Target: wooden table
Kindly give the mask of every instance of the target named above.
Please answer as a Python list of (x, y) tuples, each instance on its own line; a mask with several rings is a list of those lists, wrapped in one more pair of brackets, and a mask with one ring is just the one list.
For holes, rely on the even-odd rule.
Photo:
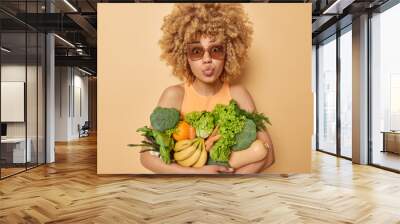
[[(1, 139), (2, 151), (2, 157), (1, 159), (5, 160), (6, 163), (21, 163), (30, 162), (31, 160), (32, 153), (31, 152), (31, 148), (32, 142), (30, 138), (24, 139), (26, 138), (7, 138), (5, 139)], [(26, 142), (24, 141), (27, 141), (27, 146), (25, 151), (25, 146)]]
[(390, 152), (398, 154), (400, 154), (400, 131), (384, 131), (380, 133), (383, 133), (383, 148), (382, 152)]

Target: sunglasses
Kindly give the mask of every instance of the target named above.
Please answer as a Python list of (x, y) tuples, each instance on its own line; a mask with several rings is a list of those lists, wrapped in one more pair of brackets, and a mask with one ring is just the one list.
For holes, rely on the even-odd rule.
[(194, 61), (202, 59), (206, 51), (207, 51), (212, 59), (219, 60), (224, 60), (225, 56), (225, 48), (222, 44), (218, 44), (212, 45), (206, 49), (203, 48), (201, 44), (193, 43), (195, 44), (188, 44), (187, 53), (187, 55), (190, 60)]

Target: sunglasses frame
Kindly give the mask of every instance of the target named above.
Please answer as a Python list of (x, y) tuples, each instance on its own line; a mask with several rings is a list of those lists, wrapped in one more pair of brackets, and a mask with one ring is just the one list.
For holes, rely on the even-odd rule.
[[(201, 60), (204, 56), (206, 51), (207, 51), (211, 58), (217, 60), (224, 60), (226, 55), (226, 49), (224, 45), (222, 44), (211, 44), (206, 50), (201, 44), (197, 43), (191, 43), (187, 44), (187, 56), (190, 60), (194, 61)], [(190, 56), (190, 51), (195, 47), (199, 47), (201, 48), (203, 52), (201, 57), (195, 58), (194, 58)], [(210, 52), (210, 49), (217, 46), (218, 47), (222, 47), (223, 51), (223, 56), (221, 57), (217, 57)]]

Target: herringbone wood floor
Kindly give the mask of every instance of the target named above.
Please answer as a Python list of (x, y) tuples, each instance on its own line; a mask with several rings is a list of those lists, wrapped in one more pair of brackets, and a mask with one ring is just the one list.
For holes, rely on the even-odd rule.
[(0, 223), (173, 223), (351, 223), (400, 223), (400, 175), (375, 168), (366, 166), (353, 165), (348, 161), (317, 152), (313, 153), (313, 173), (292, 175), (287, 178), (276, 175), (223, 177), (197, 176), (193, 177), (159, 176), (97, 176), (96, 171), (96, 141), (95, 136), (66, 144), (58, 144), (56, 148), (57, 163), (40, 167), (4, 180), (0, 181)]

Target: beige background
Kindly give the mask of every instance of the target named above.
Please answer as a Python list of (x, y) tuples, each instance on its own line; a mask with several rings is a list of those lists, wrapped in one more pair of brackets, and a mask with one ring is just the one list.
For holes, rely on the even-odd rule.
[[(98, 138), (97, 169), (99, 174), (137, 174), (152, 173), (140, 165), (138, 149), (126, 147), (127, 143), (139, 143), (142, 137), (135, 132), (138, 127), (149, 124), (149, 115), (156, 105), (159, 97), (165, 88), (181, 81), (171, 75), (171, 69), (159, 60), (160, 50), (158, 42), (161, 36), (161, 25), (163, 17), (171, 12), (172, 4), (154, 4), (150, 3), (134, 4), (105, 4), (98, 4)], [(272, 124), (269, 129), (275, 147), (276, 163), (264, 172), (271, 173), (288, 173), (309, 172), (311, 164), (311, 145), (313, 122), (313, 103), (311, 83), (311, 4), (243, 4), (254, 26), (254, 38), (246, 75), (242, 81), (247, 87), (255, 100), (258, 111), (263, 112), (270, 117)]]

